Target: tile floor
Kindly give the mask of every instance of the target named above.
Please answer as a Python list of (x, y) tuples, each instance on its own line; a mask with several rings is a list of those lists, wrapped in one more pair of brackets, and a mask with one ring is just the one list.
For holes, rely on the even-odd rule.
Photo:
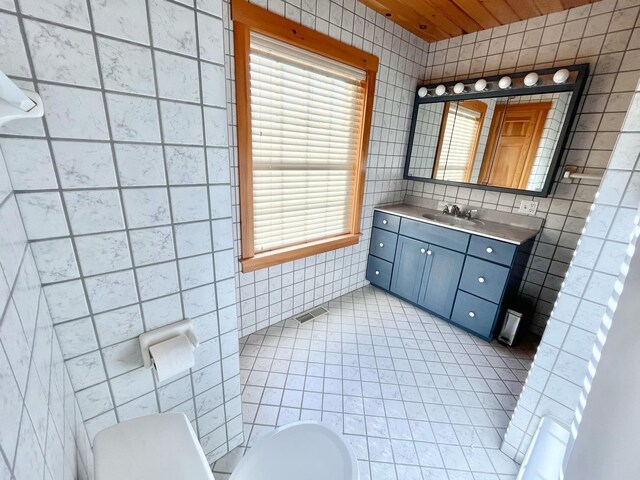
[(361, 479), (483, 480), (514, 479), (518, 466), (498, 450), (535, 351), (532, 346), (509, 349), (496, 343), (489, 344), (378, 289), (368, 286), (329, 302), (327, 315), (301, 325), (294, 320), (286, 320), (240, 340), (243, 412), (245, 443), (215, 463), (213, 470), (217, 480), (225, 480), (248, 447), (277, 426), (303, 419), (319, 420), (345, 435), (359, 460)]

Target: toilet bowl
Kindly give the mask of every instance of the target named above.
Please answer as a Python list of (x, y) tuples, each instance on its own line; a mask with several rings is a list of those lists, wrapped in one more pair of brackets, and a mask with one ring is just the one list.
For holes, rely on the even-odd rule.
[[(99, 432), (94, 439), (94, 471), (96, 480), (215, 480), (201, 447), (187, 417), (181, 413), (167, 413), (141, 417), (115, 425)], [(250, 448), (234, 470), (229, 480), (359, 480), (357, 461), (350, 448), (341, 436), (323, 425), (313, 422), (297, 422), (279, 428), (258, 441)]]

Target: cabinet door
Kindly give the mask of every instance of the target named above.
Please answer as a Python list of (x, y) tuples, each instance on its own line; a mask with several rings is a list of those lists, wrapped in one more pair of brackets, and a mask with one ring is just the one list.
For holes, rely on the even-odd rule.
[(428, 244), (399, 235), (398, 239), (390, 289), (394, 293), (410, 301), (415, 302), (417, 301), (420, 288), (420, 284), (423, 274), (427, 257)]
[(417, 303), (438, 315), (448, 319), (450, 318), (451, 313), (463, 267), (465, 255), (461, 253), (450, 250), (429, 244), (428, 254), (428, 258), (422, 281)]

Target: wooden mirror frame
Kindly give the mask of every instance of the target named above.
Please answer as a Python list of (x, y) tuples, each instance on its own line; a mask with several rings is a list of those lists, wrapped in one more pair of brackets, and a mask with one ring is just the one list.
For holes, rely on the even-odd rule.
[[(415, 97), (404, 169), (404, 179), (432, 183), (459, 186), (457, 187), (474, 188), (539, 197), (544, 197), (548, 196), (560, 165), (560, 161), (583, 93), (589, 70), (589, 64), (576, 65), (535, 70), (540, 76), (551, 75), (560, 69), (564, 68), (577, 74), (574, 82), (570, 83), (545, 85), (529, 87), (519, 86), (515, 88), (503, 89), (497, 88), (490, 91), (477, 92), (473, 91), (463, 93), (421, 97), (417, 93), (420, 88), (425, 87), (432, 93), (438, 85), (446, 85), (448, 93), (456, 83), (462, 82), (467, 86), (473, 86), (477, 80), (483, 78), (489, 83), (497, 86), (499, 79), (507, 75), (513, 80), (524, 78), (530, 71), (453, 81), (422, 85), (417, 87)], [(535, 95), (568, 92), (574, 93), (571, 97), (563, 124), (542, 190), (537, 191), (461, 182), (434, 179), (409, 175), (409, 170), (419, 106), (426, 104), (489, 98), (529, 95)]]

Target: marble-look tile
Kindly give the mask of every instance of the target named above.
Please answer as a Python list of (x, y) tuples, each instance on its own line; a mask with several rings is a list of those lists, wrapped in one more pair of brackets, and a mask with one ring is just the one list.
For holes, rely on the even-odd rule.
[(106, 93), (112, 133), (114, 140), (148, 142), (160, 142), (160, 132), (157, 108), (155, 100), (130, 96)]
[(164, 385), (158, 388), (158, 396), (160, 407), (163, 412), (168, 410), (190, 399), (193, 395), (190, 376), (186, 375), (180, 379)]
[(115, 148), (120, 181), (123, 186), (143, 186), (164, 185), (166, 184), (162, 145), (115, 144)]
[(83, 288), (80, 279), (66, 282), (49, 285), (44, 287), (44, 290), (52, 319), (56, 323), (78, 318), (88, 315), (88, 311)]
[(197, 19), (198, 23), (198, 29), (200, 53), (200, 58), (205, 60), (224, 65), (224, 48), (223, 41), (224, 33), (222, 20), (206, 15), (199, 14)]
[(2, 203), (7, 196), (12, 192), (13, 188), (10, 181), (9, 174), (6, 168), (6, 165), (4, 160), (1, 145), (0, 147), (0, 203)]
[(27, 242), (27, 238), (16, 199), (14, 196), (9, 196), (0, 207), (0, 265), (4, 271), (6, 278), (12, 281), (16, 276), (23, 258)]
[(193, 11), (189, 9), (169, 2), (165, 0), (151, 0), (149, 3), (150, 15), (154, 46), (167, 50), (181, 53), (196, 57), (196, 35), (195, 20)]
[(158, 406), (156, 397), (154, 393), (150, 393), (126, 404), (116, 407), (116, 410), (121, 421), (125, 421), (142, 416), (155, 414), (158, 413)]
[(41, 449), (38, 443), (37, 437), (29, 415), (23, 414), (20, 429), (20, 433), (14, 466), (14, 474), (15, 478), (41, 478), (44, 474), (44, 457)]
[(105, 89), (147, 95), (155, 95), (155, 90), (151, 52), (150, 48), (138, 46), (123, 42), (104, 38), (98, 38), (98, 48), (104, 84)]
[(113, 407), (113, 403), (111, 399), (110, 390), (106, 381), (75, 393), (83, 419), (89, 419), (112, 409)]
[(136, 269), (138, 287), (140, 292), (141, 300), (147, 300), (175, 293), (179, 290), (177, 270), (175, 261), (171, 262), (148, 266)]
[(160, 106), (164, 139), (167, 143), (197, 145), (203, 143), (202, 112), (201, 107), (194, 105), (185, 104), (166, 101), (161, 101)]
[(0, 445), (5, 453), (13, 457), (16, 448), (20, 423), (20, 413), (22, 410), (22, 404), (23, 398), (14, 378), (9, 362), (3, 350), (0, 348), (0, 380), (2, 384), (0, 391), (0, 405), (2, 405), (2, 409), (0, 409), (0, 421), (3, 427), (0, 430)]
[(216, 282), (216, 288), (218, 303), (218, 307), (221, 308), (229, 306), (235, 304), (235, 279), (229, 279)]
[(112, 233), (82, 236), (75, 239), (81, 269), (84, 275), (93, 275), (131, 268), (131, 262), (129, 248), (125, 232), (115, 232)]
[(27, 340), (15, 306), (10, 302), (6, 307), (2, 322), (0, 325), (0, 343), (3, 347), (14, 374), (17, 384), (23, 396), (25, 395), (30, 359), (30, 348)]
[(207, 12), (216, 16), (220, 18), (222, 17), (222, 3), (216, 0), (196, 0), (196, 5), (198, 9)]
[(125, 207), (125, 212), (129, 227), (134, 228), (168, 224), (170, 223), (170, 218), (169, 203), (166, 189), (162, 188), (143, 188), (138, 189), (128, 189), (123, 191), (123, 195)]
[(138, 301), (134, 278), (132, 269), (121, 272), (111, 273), (94, 277), (87, 278), (85, 282), (88, 298), (94, 313), (102, 312), (123, 306), (130, 305)]
[(100, 33), (145, 44), (149, 44), (149, 33), (147, 21), (146, 3), (145, 0), (91, 0), (90, 2), (94, 20), (95, 30)]
[(230, 218), (217, 220), (212, 221), (213, 246), (215, 251), (226, 249), (233, 248), (232, 223)]
[(107, 372), (110, 378), (112, 378), (140, 367), (143, 365), (139, 341), (137, 338), (104, 348), (102, 351)]
[(49, 148), (46, 141), (14, 138), (0, 138), (0, 144), (14, 190), (25, 190), (54, 189), (58, 187), (54, 172)]
[(146, 327), (148, 329), (155, 329), (178, 321), (184, 318), (182, 311), (179, 293), (169, 296), (147, 301), (142, 304), (142, 308)]
[(211, 211), (212, 218), (222, 218), (231, 216), (231, 209), (230, 190), (228, 186), (224, 185), (209, 186), (210, 193)]
[(225, 71), (223, 66), (201, 62), (203, 103), (207, 105), (223, 108), (226, 108), (226, 86)]
[(210, 146), (216, 146), (225, 147), (228, 145), (227, 128), (227, 115), (226, 110), (218, 108), (206, 107), (204, 109), (204, 115), (206, 138), (206, 144)]
[(184, 304), (185, 316), (189, 318), (205, 314), (214, 311), (216, 308), (216, 299), (214, 286), (211, 284), (189, 290), (183, 291), (182, 295)]
[(2, 49), (3, 55), (1, 66), (3, 73), (10, 76), (12, 75), (24, 77), (31, 77), (31, 70), (28, 61), (18, 21), (15, 15), (11, 15), (4, 13), (0, 13), (0, 30), (3, 34), (0, 43)]
[(46, 238), (62, 236), (68, 235), (68, 230), (59, 193), (55, 192), (36, 192), (16, 195), (16, 199), (18, 203), (28, 238), (32, 240)]
[(140, 310), (138, 305), (134, 305), (103, 313), (94, 316), (94, 321), (99, 341), (103, 347), (124, 341), (139, 336), (144, 330)]
[(176, 244), (179, 258), (196, 255), (211, 252), (211, 247), (210, 231), (208, 222), (201, 222), (197, 223), (176, 225), (175, 229), (176, 233)]
[(208, 219), (209, 214), (207, 206), (207, 190), (205, 186), (197, 187), (171, 187), (170, 192), (173, 220), (178, 223), (202, 220)]
[(210, 254), (203, 255), (179, 260), (181, 284), (183, 288), (191, 288), (214, 282), (214, 273), (212, 259)]
[(70, 238), (64, 239), (48, 240), (31, 243), (31, 247), (42, 282), (47, 283), (58, 282), (78, 278), (79, 273)]
[(90, 34), (52, 25), (29, 20), (25, 20), (24, 25), (35, 70), (38, 79), (70, 84), (95, 87), (99, 87), (100, 83), (97, 63), (93, 40)]
[(110, 380), (114, 399), (116, 405), (121, 405), (145, 394), (151, 392), (154, 388), (153, 375), (151, 369), (143, 368), (138, 368), (122, 375), (115, 377)]
[(84, 318), (56, 325), (55, 329), (63, 355), (64, 359), (75, 357), (79, 355), (93, 351), (98, 349), (98, 343), (94, 331), (92, 322), (90, 318)]
[(165, 150), (167, 165), (169, 185), (190, 184), (202, 184), (206, 183), (206, 175), (205, 156), (204, 149), (200, 147), (166, 146)]
[(233, 254), (233, 250), (227, 250), (223, 251), (219, 251), (214, 254), (215, 268), (215, 274), (217, 279), (224, 279), (233, 277), (235, 273), (235, 258)]
[(225, 184), (230, 183), (229, 152), (227, 148), (207, 148), (207, 158), (209, 182), (216, 184), (223, 183)]
[(154, 52), (156, 63), (156, 74), (158, 82), (158, 92), (160, 97), (170, 99), (194, 102), (200, 102), (200, 79), (198, 69), (198, 61), (181, 56), (158, 51)]
[(117, 190), (86, 190), (80, 191), (64, 192), (64, 198), (68, 212), (70, 224), (74, 234), (85, 234), (124, 229), (124, 225), (120, 200)]
[(150, 228), (132, 231), (130, 233), (131, 246), (133, 251), (134, 263), (138, 266), (170, 260), (175, 258), (173, 236), (171, 227), (163, 227), (159, 228)]
[[(102, 430), (118, 423), (118, 421), (115, 414), (115, 410), (111, 410), (84, 422), (89, 442), (93, 442), (95, 436), (98, 432)], [(112, 0), (104, 0), (109, 2)]]
[(52, 0), (45, 2), (37, 0), (20, 0), (20, 6), (23, 14), (62, 24), (69, 25), (85, 29), (89, 29), (90, 25), (87, 6), (86, 2), (82, 0)]
[(44, 104), (48, 106), (45, 110), (45, 118), (52, 138), (69, 138), (103, 140), (109, 139), (105, 110), (101, 93), (97, 91), (54, 85), (43, 84), (39, 86)]
[(54, 141), (52, 146), (62, 188), (85, 188), (108, 187), (117, 186), (113, 161), (113, 156), (109, 144), (105, 143)]
[(74, 391), (78, 391), (106, 380), (106, 377), (103, 362), (99, 351), (89, 353), (65, 361), (65, 365), (68, 371)]

